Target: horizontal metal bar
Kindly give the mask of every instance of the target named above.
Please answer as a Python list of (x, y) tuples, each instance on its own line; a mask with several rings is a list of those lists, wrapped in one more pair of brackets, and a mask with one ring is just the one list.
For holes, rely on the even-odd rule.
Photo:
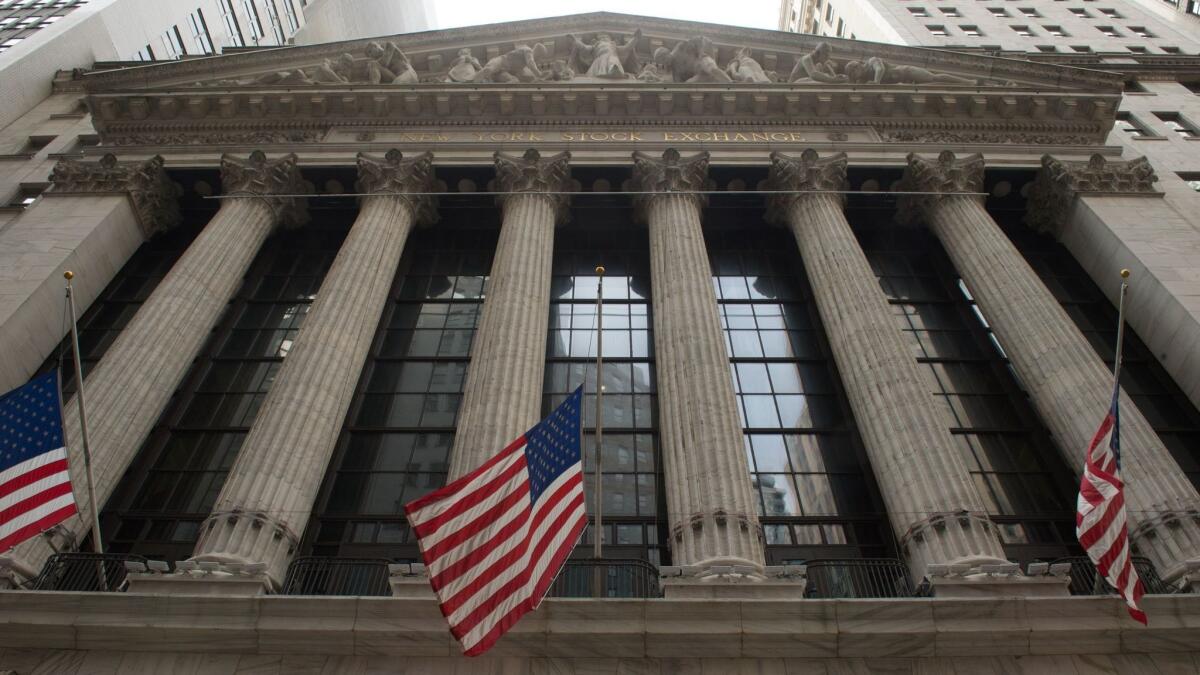
[(253, 195), (243, 194), (203, 196), (203, 199), (220, 200), (224, 199), (261, 197), (266, 198), (354, 197), (379, 196), (489, 196), (512, 195), (581, 196), (662, 195), (777, 195), (804, 194), (853, 194), (891, 196), (934, 195), (944, 196), (953, 195), (978, 196), (989, 196), (989, 192), (955, 192), (951, 193), (915, 191), (811, 190), (696, 190), (692, 191), (617, 191), (611, 192), (565, 191), (445, 192), (397, 192), (375, 193), (333, 193)]

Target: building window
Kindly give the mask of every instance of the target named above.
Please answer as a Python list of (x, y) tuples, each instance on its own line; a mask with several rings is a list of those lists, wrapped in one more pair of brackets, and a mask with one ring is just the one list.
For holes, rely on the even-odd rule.
[(940, 7), (939, 10), (944, 16), (951, 18), (961, 18), (961, 14), (957, 8), (953, 7)]
[(262, 38), (266, 36), (257, 7), (253, 0), (242, 0), (243, 8), (248, 18), (250, 29), (252, 42), (257, 46)]
[(837, 29), (836, 36), (840, 37), (844, 36), (844, 29), (845, 27), (843, 18), (839, 18), (837, 24)]
[(928, 12), (925, 8), (921, 7), (909, 7), (908, 10), (912, 16), (922, 18), (927, 18), (930, 16)]
[(32, 185), (22, 184), (18, 190), (6, 205), (7, 207), (23, 209), (31, 206), (46, 189), (48, 185), (42, 184)]
[(1149, 31), (1144, 27), (1140, 26), (1130, 26), (1128, 29), (1133, 33), (1138, 36), (1144, 38), (1152, 38), (1157, 37)]
[(1011, 27), (1013, 31), (1022, 36), (1031, 37), (1035, 35), (1031, 30), (1029, 26), (1023, 25), (1013, 25)]
[(1087, 10), (1083, 8), (1069, 8), (1070, 12), (1077, 17), (1084, 18), (1090, 18), (1091, 16)]
[(1107, 17), (1117, 19), (1124, 17), (1115, 9), (1111, 8), (1102, 8), (1098, 10)]
[(1063, 30), (1061, 26), (1055, 25), (1051, 25), (1049, 26), (1043, 26), (1044, 30), (1050, 35), (1056, 37), (1065, 37), (1069, 35)]
[(945, 26), (941, 25), (928, 25), (926, 26), (930, 33), (936, 36), (948, 36), (949, 34)]
[(289, 28), (289, 34), (293, 36), (299, 28), (299, 20), (294, 5), (292, 4), (292, 0), (278, 0), (283, 4), (285, 16), (287, 20)]
[(988, 11), (995, 17), (1006, 17), (1010, 16), (1008, 12), (1005, 8), (999, 7), (987, 7)]
[(1070, 48), (1075, 52), (1080, 53), (1092, 53), (1093, 49), (1089, 46), (1083, 45), (1077, 45)]
[(1164, 46), (1160, 48), (1164, 54), (1181, 54), (1180, 48), (1172, 46)]
[(212, 41), (208, 29), (207, 24), (199, 7), (196, 11), (188, 15), (188, 22), (193, 44), (198, 54), (213, 54), (214, 52)]
[(959, 27), (965, 35), (972, 37), (978, 37), (983, 35), (979, 28), (973, 25), (964, 25)]
[(1036, 9), (1028, 7), (1018, 8), (1018, 10), (1021, 14), (1027, 18), (1038, 18), (1042, 16)]
[(5, 51), (15, 46), (21, 42), (23, 38), (18, 37), (7, 39), (0, 43), (0, 52)]
[(718, 223), (715, 216), (706, 230), (706, 240), (745, 438), (746, 461), (750, 468), (770, 563), (826, 557), (877, 557), (891, 554), (874, 481), (845, 396), (837, 379), (820, 318), (803, 273), (803, 264), (788, 233), (736, 222)]
[[(132, 552), (169, 561), (190, 557), (202, 522), (207, 518), (241, 446), (295, 338), (346, 231), (342, 228), (316, 225), (279, 234), (266, 242), (252, 265), (244, 281), (160, 422), (160, 431), (150, 436), (109, 502), (105, 515), (106, 542), (113, 552)], [(147, 261), (150, 270), (159, 272), (160, 259)], [(141, 300), (150, 289), (146, 283), (137, 294)]]
[(1179, 173), (1178, 176), (1187, 183), (1187, 184), (1193, 191), (1200, 192), (1200, 173)]
[(1200, 132), (1195, 125), (1178, 113), (1174, 112), (1156, 112), (1152, 113), (1169, 128), (1180, 136), (1190, 139), (1200, 138)]
[(1047, 53), (1057, 53), (1058, 51), (1057, 47), (1052, 45), (1038, 45), (1037, 48), (1040, 52)]
[(1109, 37), (1121, 37), (1120, 33), (1112, 26), (1098, 26), (1097, 30)]
[(187, 54), (183, 43), (182, 38), (177, 26), (173, 26), (160, 36), (161, 41), (164, 48), (164, 58), (169, 59), (175, 59)]
[(831, 3), (826, 6), (825, 19), (826, 23), (832, 24), (833, 19), (833, 15), (834, 9)]
[(232, 0), (219, 0), (218, 5), (225, 28), (232, 46), (239, 47), (244, 46), (245, 42), (232, 4)]
[(1118, 112), (1114, 125), (1114, 129), (1122, 132), (1134, 138), (1142, 138), (1156, 136), (1153, 132), (1136, 118), (1127, 112)]
[(132, 60), (141, 61), (155, 61), (155, 55), (150, 44), (148, 44), (136, 52)]
[(281, 45), (286, 44), (286, 40), (275, 0), (265, 0), (265, 4), (268, 14), (268, 22), (276, 40), (276, 44)]

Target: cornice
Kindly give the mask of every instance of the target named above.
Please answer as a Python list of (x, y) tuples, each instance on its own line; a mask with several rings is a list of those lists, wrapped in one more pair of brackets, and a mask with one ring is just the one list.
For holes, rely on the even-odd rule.
[(1059, 236), (1078, 194), (1109, 194), (1114, 195), (1160, 197), (1164, 194), (1153, 186), (1158, 179), (1153, 168), (1145, 157), (1127, 161), (1110, 161), (1099, 154), (1095, 154), (1085, 161), (1060, 160), (1046, 154), (1042, 157), (1042, 166), (1030, 192), (1027, 207), (1026, 222), (1036, 230)]
[[(561, 193), (571, 191), (572, 187), (569, 164), (571, 152), (561, 152), (544, 158), (536, 149), (529, 149), (522, 156), (518, 157), (496, 152), (494, 156), (496, 175), (496, 186), (499, 192), (540, 193), (553, 204), (555, 212), (555, 220), (559, 223), (565, 222), (568, 215), (569, 197)], [(503, 207), (509, 197), (502, 195), (497, 198), (498, 203)]]
[(705, 195), (698, 193), (705, 188), (710, 154), (706, 151), (684, 158), (675, 148), (667, 148), (659, 158), (636, 150), (632, 155), (634, 166), (632, 180), (636, 194), (633, 200), (635, 219), (640, 222), (647, 222), (648, 206), (658, 195), (652, 193), (684, 193), (700, 207), (707, 203)]
[(97, 163), (66, 159), (58, 160), (49, 177), (54, 187), (47, 195), (110, 193), (125, 193), (129, 196), (143, 233), (147, 237), (175, 227), (182, 221), (177, 200), (183, 190), (170, 180), (163, 168), (164, 160), (160, 155), (144, 161), (119, 162), (114, 154), (105, 154)]
[(424, 152), (411, 159), (404, 159), (402, 151), (392, 148), (382, 157), (374, 157), (360, 152), (357, 157), (359, 177), (356, 183), (356, 190), (361, 193), (380, 194), (396, 194), (409, 203), (412, 209), (414, 221), (420, 224), (432, 224), (438, 220), (437, 197), (426, 193), (434, 192), (435, 182), (432, 153)]
[(898, 191), (916, 193), (901, 196), (898, 203), (897, 218), (902, 222), (913, 222), (925, 214), (929, 208), (948, 195), (974, 193), (973, 198), (978, 198), (977, 193), (982, 192), (985, 163), (982, 154), (967, 155), (960, 160), (952, 151), (942, 151), (935, 160), (911, 152), (907, 157), (907, 165), (898, 187)]
[[(770, 156), (771, 163), (766, 189), (773, 191), (830, 191), (841, 201), (845, 200), (841, 192), (847, 188), (847, 155), (843, 152), (820, 158), (817, 152), (810, 148), (805, 150), (797, 157), (773, 151)], [(777, 224), (786, 224), (790, 206), (804, 195), (797, 194), (772, 194), (767, 197), (767, 220)]]
[(221, 155), (221, 178), (224, 195), (257, 198), (263, 200), (278, 214), (281, 223), (290, 226), (299, 226), (309, 221), (305, 198), (295, 196), (313, 192), (312, 185), (301, 177), (295, 154), (289, 154), (274, 160), (270, 159), (260, 150), (255, 150), (244, 160), (229, 154)]

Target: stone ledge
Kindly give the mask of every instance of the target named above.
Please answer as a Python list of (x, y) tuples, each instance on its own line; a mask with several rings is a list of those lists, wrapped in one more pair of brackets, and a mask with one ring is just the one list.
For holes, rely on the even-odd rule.
[[(523, 620), (497, 645), (496, 655), (530, 658), (586, 655), (631, 658), (879, 657), (892, 658), (1118, 653), (1186, 653), (1200, 645), (1200, 595), (1148, 596), (1142, 602), (1152, 625), (1147, 628), (1131, 620), (1116, 597), (844, 600), (600, 600), (550, 599)], [(459, 652), (433, 599), (412, 598), (263, 596), (238, 598), (153, 594), (8, 591), (0, 594), (0, 649), (112, 650), (230, 654), (298, 654), (454, 656)]]

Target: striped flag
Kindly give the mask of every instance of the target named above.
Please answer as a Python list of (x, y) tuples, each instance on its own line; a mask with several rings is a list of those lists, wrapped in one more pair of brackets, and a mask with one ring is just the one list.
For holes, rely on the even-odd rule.
[(77, 512), (68, 469), (61, 413), (58, 373), (54, 371), (34, 379), (25, 385), (0, 396), (0, 552), (5, 551), (69, 518)]
[(442, 611), (468, 657), (483, 654), (525, 614), (536, 609), (586, 527), (587, 519), (583, 490), (580, 444), (581, 386), (550, 415), (473, 472), (405, 506)]
[(1111, 406), (1089, 446), (1077, 504), (1077, 537), (1099, 573), (1125, 599), (1130, 615), (1136, 620), (1147, 625), (1147, 616), (1137, 605), (1144, 593), (1142, 582), (1133, 566), (1128, 537), (1123, 484), (1120, 478), (1119, 404), (1119, 385), (1114, 387)]

